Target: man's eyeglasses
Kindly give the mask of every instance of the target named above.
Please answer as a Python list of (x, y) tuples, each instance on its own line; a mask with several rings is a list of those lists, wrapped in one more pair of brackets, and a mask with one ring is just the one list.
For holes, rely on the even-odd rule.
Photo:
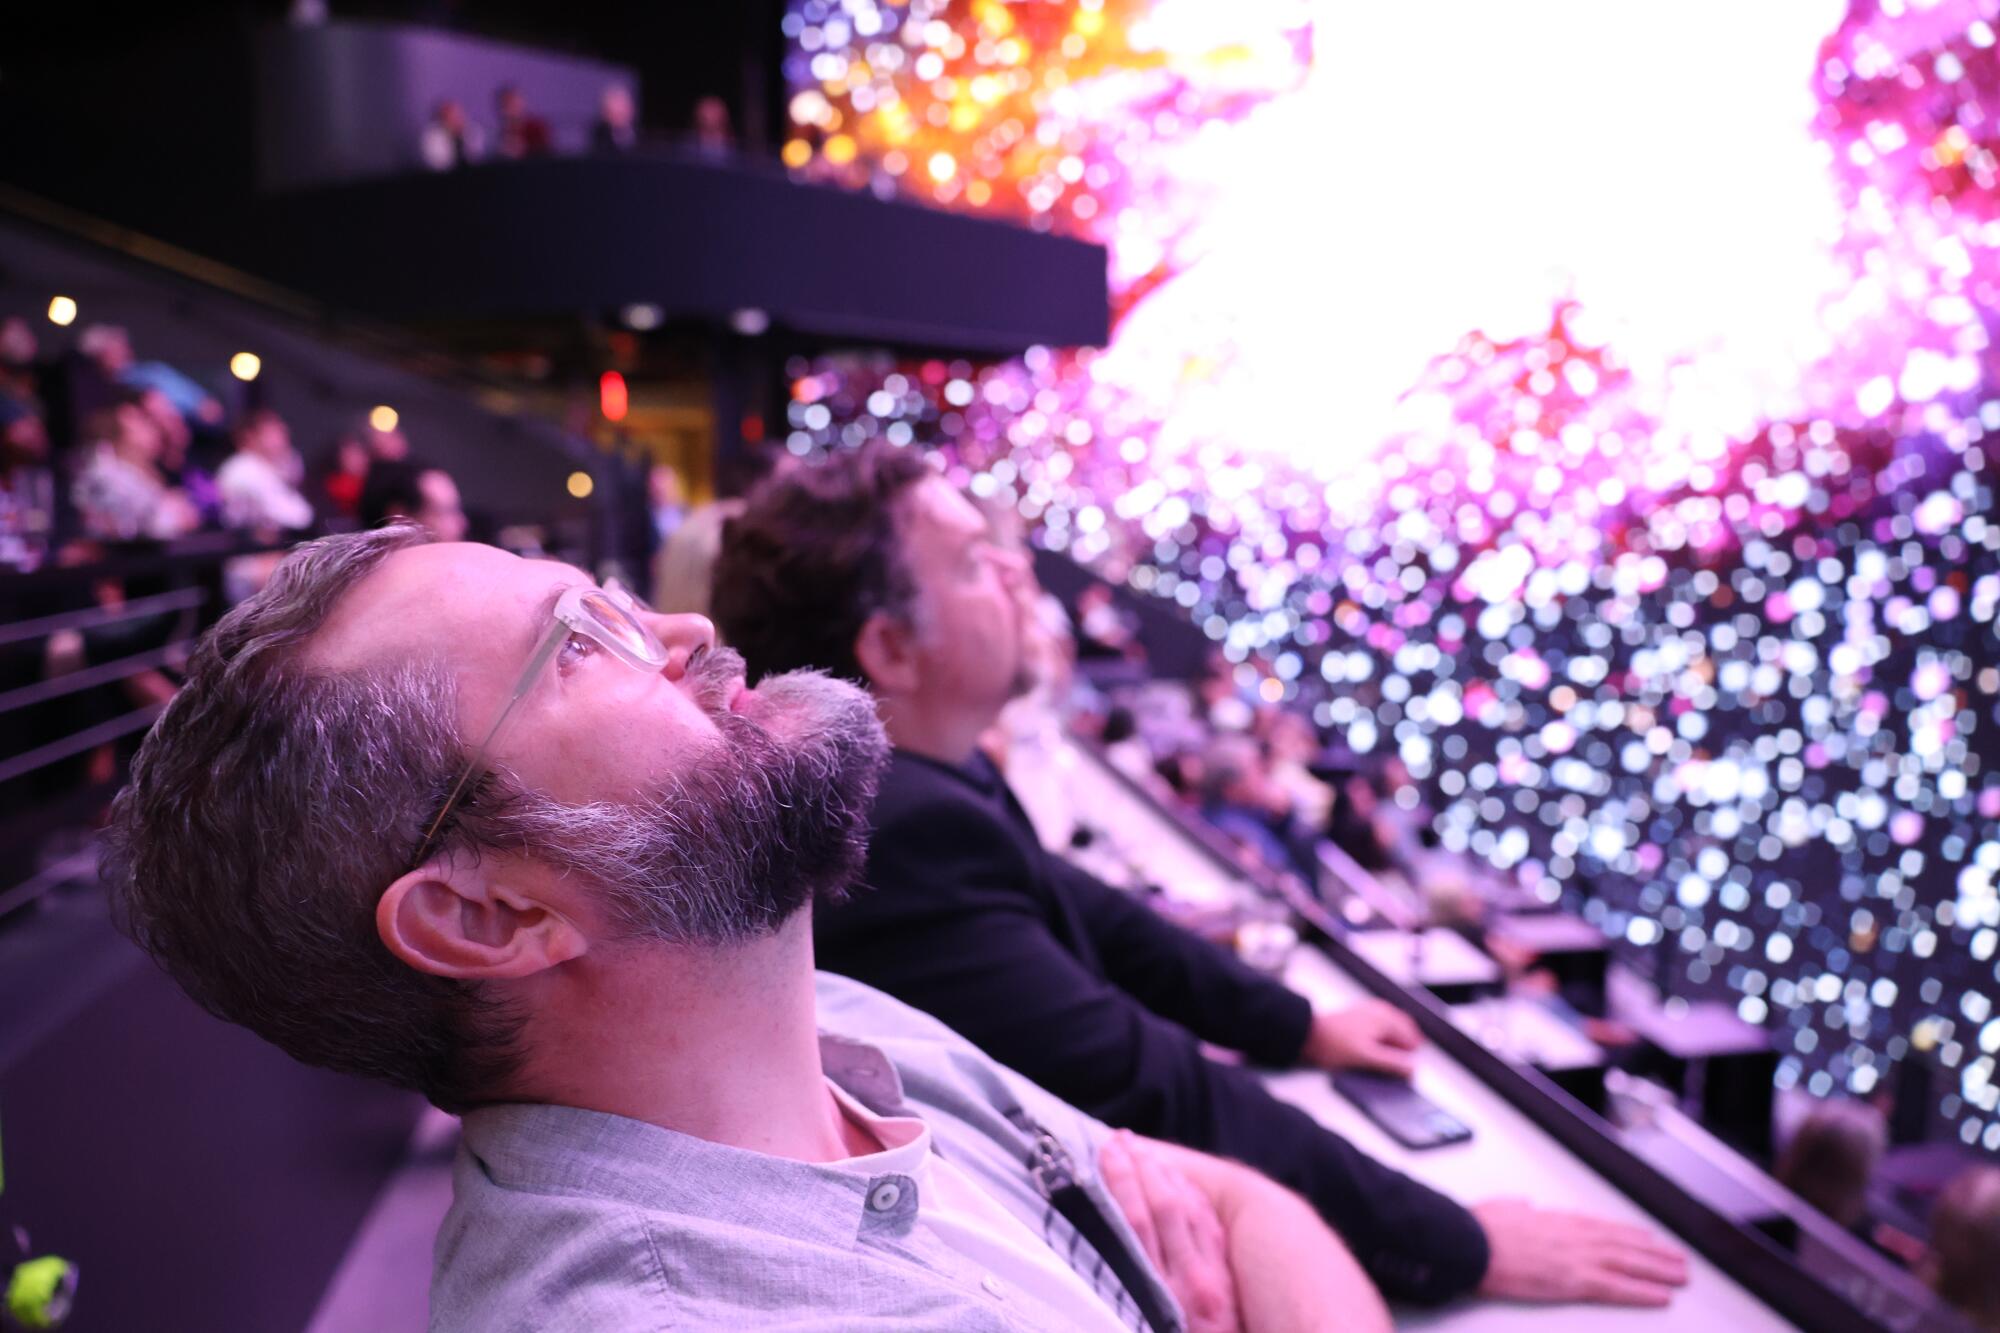
[(413, 865), (421, 864), (466, 789), (484, 772), (488, 758), (523, 699), (531, 690), (552, 658), (575, 636), (582, 636), (603, 647), (635, 670), (657, 672), (665, 668), (670, 651), (639, 617), (648, 609), (614, 581), (603, 587), (582, 584), (565, 590), (554, 605), (550, 627), (538, 642), (514, 688), (425, 833)]

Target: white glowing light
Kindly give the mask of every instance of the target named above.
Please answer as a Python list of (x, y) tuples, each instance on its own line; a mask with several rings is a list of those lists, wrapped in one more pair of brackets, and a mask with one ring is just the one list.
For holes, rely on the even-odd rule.
[[(1197, 259), (1128, 315), (1093, 373), (1163, 419), (1158, 456), (1175, 457), (1212, 438), (1286, 454), (1326, 476), (1344, 473), (1401, 423), (1397, 401), (1431, 359), (1475, 329), (1503, 339), (1541, 330), (1563, 295), (1579, 298), (1656, 396), (1667, 430), (1731, 434), (1800, 408), (1799, 364), (1824, 345), (1820, 301), (1840, 285), (1827, 250), (1842, 215), (1810, 126), (1816, 108), (1807, 77), (1819, 42), (1840, 20), (1839, 0), (1754, 7), (1709, 0), (1667, 25), (1628, 7), (1573, 0), (1532, 5), (1434, 1), (1316, 9), (1315, 62), (1304, 86), (1176, 154), (1181, 187), (1208, 204), (1182, 244)], [(1330, 406), (1342, 429), (1302, 436), (1299, 424), (1325, 418)]]

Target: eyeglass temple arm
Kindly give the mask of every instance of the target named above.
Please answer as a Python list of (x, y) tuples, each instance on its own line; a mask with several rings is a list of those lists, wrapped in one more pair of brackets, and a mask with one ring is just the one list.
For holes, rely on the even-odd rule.
[(437, 834), (470, 783), (484, 771), (488, 755), (521, 701), (531, 689), (550, 660), (572, 633), (570, 626), (558, 620), (541, 641), (494, 723), (474, 751), (471, 758), (424, 837), (418, 859), (428, 852)]

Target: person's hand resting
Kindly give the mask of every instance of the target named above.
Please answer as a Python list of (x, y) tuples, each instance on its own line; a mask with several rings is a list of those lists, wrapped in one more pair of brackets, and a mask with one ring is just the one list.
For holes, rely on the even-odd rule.
[(1406, 1078), (1412, 1075), (1421, 1038), (1416, 1022), (1403, 1012), (1382, 1000), (1366, 999), (1338, 1010), (1316, 1014), (1301, 1056), (1307, 1064), (1331, 1071), (1346, 1069), (1375, 1070)]
[(1534, 1302), (1589, 1302), (1614, 1305), (1665, 1307), (1688, 1279), (1685, 1255), (1643, 1228), (1588, 1216), (1539, 1208), (1522, 1199), (1500, 1198), (1477, 1204), (1471, 1210), (1486, 1232), (1492, 1257), (1478, 1292), (1485, 1297)]
[(1188, 1333), (1239, 1333), (1241, 1325), (1225, 1230), (1212, 1201), (1155, 1148), (1125, 1131), (1117, 1131), (1100, 1150), (1099, 1165), (1104, 1182), (1187, 1318)]

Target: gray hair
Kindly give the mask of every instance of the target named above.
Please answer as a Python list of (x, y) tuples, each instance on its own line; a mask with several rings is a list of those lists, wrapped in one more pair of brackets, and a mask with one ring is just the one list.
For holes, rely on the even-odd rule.
[[(418, 527), (400, 525), (304, 543), (282, 561), (265, 589), (224, 616), (193, 653), (185, 685), (152, 729), (113, 808), (102, 872), (121, 925), (192, 997), (217, 1016), (247, 1026), (302, 1061), (377, 1078), (420, 1091), (441, 1108), (458, 1111), (487, 1099), (515, 1072), (521, 1020), (474, 983), (419, 972), (390, 955), (375, 931), (375, 909), (383, 888), (412, 866), (422, 834), (464, 762), (450, 675), (435, 663), (333, 672), (308, 667), (301, 651), (345, 592), (394, 552), (429, 540)], [(490, 785), (477, 792), (447, 846), (478, 854), (480, 815), (493, 799)]]

